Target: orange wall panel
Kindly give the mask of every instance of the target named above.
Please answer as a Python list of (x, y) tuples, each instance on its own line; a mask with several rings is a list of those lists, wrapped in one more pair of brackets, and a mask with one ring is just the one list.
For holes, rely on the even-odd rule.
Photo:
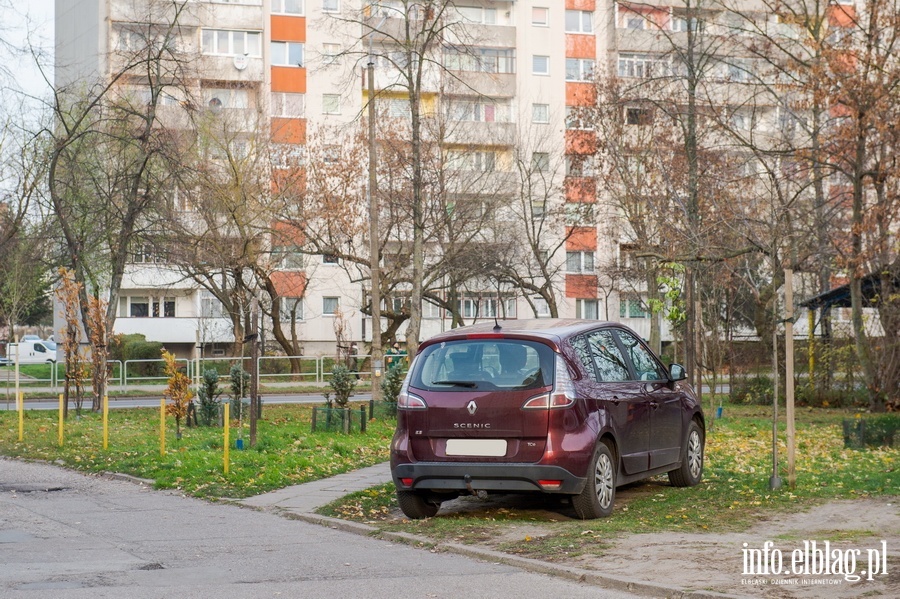
[(835, 27), (852, 27), (857, 20), (855, 7), (848, 5), (832, 5), (827, 8), (828, 21), (830, 26)]
[(595, 104), (596, 92), (594, 84), (585, 82), (566, 82), (566, 104), (569, 106), (592, 106)]
[(271, 28), (272, 40), (277, 41), (287, 41), (306, 42), (306, 19), (303, 17), (279, 16), (271, 16)]
[(565, 38), (566, 42), (566, 58), (575, 58), (596, 59), (596, 37), (592, 35), (570, 34), (566, 34)]
[(596, 192), (596, 183), (595, 179), (587, 177), (568, 177), (564, 180), (565, 196), (566, 202), (587, 203), (594, 203), (597, 201)]
[(272, 142), (280, 144), (305, 144), (306, 140), (306, 128), (307, 123), (306, 119), (273, 117), (271, 120), (271, 126)]
[(307, 74), (305, 68), (273, 66), (271, 69), (271, 90), (274, 92), (283, 92), (306, 93)]
[(597, 148), (597, 140), (596, 135), (593, 131), (575, 130), (565, 130), (565, 154), (577, 154), (582, 155), (595, 153)]
[(596, 8), (596, 0), (566, 0), (565, 5), (566, 10), (579, 10), (594, 11)]
[(572, 298), (593, 299), (598, 297), (598, 277), (595, 275), (588, 275), (566, 274), (566, 290), (565, 288), (566, 297)]
[(301, 297), (305, 291), (307, 283), (307, 276), (304, 272), (294, 271), (276, 271), (271, 274), (272, 281), (278, 294), (283, 297)]
[(297, 246), (302, 246), (305, 241), (305, 236), (301, 228), (291, 223), (276, 220), (271, 223), (272, 233), (272, 244), (282, 246), (292, 245)]
[(297, 202), (304, 195), (306, 188), (306, 170), (297, 166), (296, 168), (288, 168), (274, 169), (272, 173), (271, 182), (271, 190), (273, 194), (281, 196), (285, 198), (297, 198)]
[(592, 251), (597, 249), (597, 230), (593, 227), (567, 227), (566, 251)]

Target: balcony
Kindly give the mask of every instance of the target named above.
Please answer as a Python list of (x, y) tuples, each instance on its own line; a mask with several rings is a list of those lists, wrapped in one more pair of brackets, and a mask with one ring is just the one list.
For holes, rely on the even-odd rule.
[(204, 343), (229, 343), (234, 341), (233, 328), (229, 318), (170, 318), (158, 317), (152, 318), (118, 317), (115, 323), (115, 334), (144, 334), (148, 342), (173, 343), (195, 343), (197, 339), (197, 332), (200, 331), (200, 340)]
[(240, 69), (240, 62), (236, 63), (234, 56), (218, 55), (201, 55), (197, 63), (197, 72), (201, 74), (204, 79), (209, 80), (243, 82), (263, 82), (265, 72), (263, 59), (259, 57), (251, 57), (246, 59), (246, 66)]
[(448, 129), (443, 143), (458, 145), (489, 146), (511, 146), (515, 144), (516, 136), (516, 127), (514, 123), (500, 122), (458, 122), (451, 123)]

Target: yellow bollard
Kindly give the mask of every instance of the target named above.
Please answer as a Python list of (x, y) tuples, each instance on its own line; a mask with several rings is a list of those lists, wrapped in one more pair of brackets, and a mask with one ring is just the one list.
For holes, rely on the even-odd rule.
[(21, 443), (24, 438), (24, 392), (20, 392), (18, 398), (18, 413), (19, 435), (18, 439)]
[(229, 446), (230, 442), (229, 438), (230, 426), (230, 405), (226, 402), (224, 406), (224, 473), (229, 474), (230, 459), (229, 461)]
[(59, 446), (62, 447), (64, 443), (64, 395), (59, 393), (59, 403), (58, 426), (58, 438)]
[(160, 455), (163, 456), (165, 455), (165, 398), (161, 399), (160, 418)]
[(103, 448), (105, 451), (108, 447), (108, 396), (104, 394), (103, 403)]
[(228, 413), (231, 407), (226, 401), (225, 406), (225, 412), (223, 420), (224, 420), (225, 428), (225, 474), (228, 474), (228, 468), (230, 461), (228, 458), (228, 445), (232, 442), (228, 440), (228, 435), (231, 417)]

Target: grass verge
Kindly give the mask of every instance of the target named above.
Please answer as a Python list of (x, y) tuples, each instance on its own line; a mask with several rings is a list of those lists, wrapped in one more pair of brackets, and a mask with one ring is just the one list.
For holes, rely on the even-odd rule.
[(781, 424), (778, 447), (783, 488), (770, 490), (772, 425), (767, 408), (729, 406), (723, 419), (717, 420), (707, 437), (705, 472), (702, 484), (692, 488), (671, 488), (665, 476), (620, 488), (612, 518), (589, 521), (576, 520), (564, 503), (545, 496), (519, 497), (484, 503), (470, 497), (455, 503), (453, 511), (443, 510), (437, 517), (416, 521), (405, 520), (398, 510), (392, 485), (379, 486), (347, 497), (320, 510), (322, 514), (369, 523), (385, 530), (415, 533), (438, 540), (468, 543), (487, 543), (506, 552), (553, 561), (583, 554), (602, 555), (607, 541), (623, 534), (654, 532), (719, 532), (744, 530), (753, 523), (783, 511), (796, 511), (826, 500), (859, 498), (900, 494), (900, 476), (897, 471), (900, 449), (844, 449), (841, 421), (855, 414), (837, 410), (805, 409), (797, 411), (796, 462), (797, 484), (792, 490), (787, 483), (785, 433)]
[(236, 420), (231, 431), (230, 472), (224, 475), (223, 429), (210, 427), (183, 428), (183, 438), (176, 441), (174, 420), (168, 417), (164, 456), (160, 454), (159, 409), (117, 409), (109, 412), (109, 441), (107, 450), (102, 449), (102, 420), (100, 415), (87, 412), (78, 419), (72, 411), (65, 425), (64, 446), (58, 445), (58, 412), (26, 410), (24, 414), (24, 440), (19, 443), (17, 411), (0, 412), (0, 454), (28, 459), (43, 460), (90, 472), (112, 471), (153, 480), (157, 488), (178, 489), (193, 496), (208, 498), (243, 498), (283, 487), (328, 477), (386, 461), (394, 422), (377, 419), (367, 422), (367, 432), (350, 434), (310, 432), (311, 405), (273, 405), (264, 407), (263, 418), (258, 421), (257, 444), (252, 448), (237, 451), (233, 444), (240, 431), (246, 448), (249, 444), (249, 423), (238, 429)]

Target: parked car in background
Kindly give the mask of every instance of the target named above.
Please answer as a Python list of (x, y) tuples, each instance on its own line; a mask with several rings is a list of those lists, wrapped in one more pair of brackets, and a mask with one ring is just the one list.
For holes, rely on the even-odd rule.
[(467, 326), (443, 333), (421, 344), (398, 398), (398, 422), (391, 448), (391, 468), (400, 507), (410, 519), (435, 516), (442, 502), (465, 493), (548, 493), (569, 497), (577, 516), (588, 519), (611, 515), (617, 486), (666, 472), (673, 486), (695, 486), (702, 478), (705, 438), (705, 416), (680, 364), (667, 368), (633, 331), (619, 324), (590, 321), (540, 319)]

